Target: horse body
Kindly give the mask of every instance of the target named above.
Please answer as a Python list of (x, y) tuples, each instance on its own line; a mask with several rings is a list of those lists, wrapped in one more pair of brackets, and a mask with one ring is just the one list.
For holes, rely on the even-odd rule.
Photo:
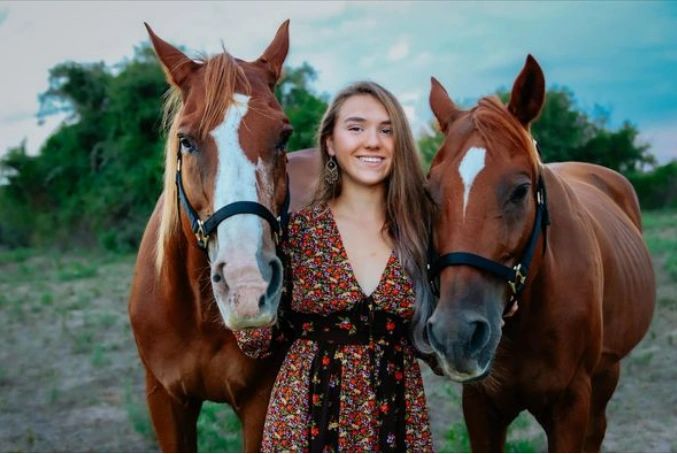
[(185, 265), (164, 268), (161, 275), (146, 270), (152, 267), (162, 198), (160, 198), (147, 227), (139, 251), (129, 307), (130, 317), (140, 356), (146, 370), (147, 400), (158, 440), (163, 451), (197, 451), (196, 421), (203, 400), (229, 403), (243, 422), (245, 451), (254, 451), (258, 449), (269, 393), (279, 364), (276, 360), (258, 361), (247, 357), (240, 352), (232, 332), (224, 328), (209, 282), (210, 275), (205, 253), (192, 245), (193, 238), (177, 237), (167, 250), (169, 260), (173, 263)]
[[(274, 350), (269, 358), (258, 360), (243, 355), (231, 330), (274, 324), (282, 285), (282, 266), (275, 253), (279, 224), (274, 214), (286, 209), (285, 194), (292, 192), (291, 207), (297, 207), (309, 199), (304, 188), (312, 184), (318, 173), (311, 150), (290, 156), (287, 167), (286, 142), (292, 129), (273, 93), (288, 50), (288, 22), (284, 23), (262, 56), (254, 62), (244, 62), (224, 53), (203, 61), (192, 60), (148, 29), (154, 47), (177, 101), (167, 143), (164, 189), (147, 224), (139, 249), (129, 301), (129, 315), (139, 354), (146, 373), (146, 396), (154, 428), (162, 451), (197, 451), (197, 420), (203, 400), (229, 403), (242, 422), (245, 451), (258, 451), (270, 392), (284, 352)], [(287, 173), (295, 183), (287, 184)]]
[[(473, 451), (502, 451), (508, 426), (523, 409), (533, 414), (547, 433), (550, 451), (599, 451), (606, 428), (605, 408), (616, 387), (620, 371), (620, 361), (642, 338), (650, 324), (655, 297), (655, 283), (650, 257), (642, 239), (639, 206), (631, 184), (618, 173), (596, 165), (580, 163), (541, 164), (526, 130), (542, 105), (545, 87), (539, 67), (531, 57), (515, 83), (508, 109), (491, 100), (480, 102), (480, 106), (469, 113), (457, 110), (444, 90), (434, 84), (430, 103), (448, 138), (433, 162), (429, 182), (431, 193), (442, 209), (435, 226), (438, 250), (470, 250), (501, 264), (518, 260), (534, 223), (537, 197), (533, 197), (539, 177), (547, 190), (547, 202), (550, 224), (539, 238), (516, 313), (502, 322), (510, 288), (486, 271), (471, 265), (444, 269), (440, 275), (441, 296), (427, 326), (430, 341), (446, 374), (463, 382), (463, 408)], [(462, 194), (450, 172), (470, 146), (487, 150), (485, 165), (474, 181), (464, 219), (459, 213)]]
[[(160, 196), (151, 216), (140, 245), (130, 298), (129, 313), (140, 356), (146, 370), (147, 399), (160, 446), (163, 451), (197, 451), (196, 423), (202, 402), (206, 400), (230, 404), (242, 422), (244, 437), (244, 451), (258, 451), (271, 388), (284, 355), (283, 351), (274, 352), (273, 356), (264, 360), (252, 359), (241, 352), (231, 331), (224, 328), (211, 288), (209, 266), (205, 252), (192, 245), (194, 237), (182, 234), (172, 238), (166, 250), (166, 261), (177, 265), (163, 268), (160, 274), (148, 272), (155, 260), (155, 250), (164, 196)], [(315, 149), (289, 153), (287, 168), (290, 179), (291, 209), (305, 206), (310, 201), (319, 171), (319, 155)]]
[[(598, 248), (603, 272), (602, 285), (603, 354), (612, 355), (618, 359), (624, 357), (641, 339), (650, 324), (655, 296), (654, 275), (650, 256), (642, 238), (640, 208), (633, 188), (623, 176), (604, 167), (582, 163), (565, 163), (548, 166), (559, 179), (562, 185), (568, 184), (576, 198), (570, 202), (584, 212)], [(560, 228), (553, 223), (553, 230)]]

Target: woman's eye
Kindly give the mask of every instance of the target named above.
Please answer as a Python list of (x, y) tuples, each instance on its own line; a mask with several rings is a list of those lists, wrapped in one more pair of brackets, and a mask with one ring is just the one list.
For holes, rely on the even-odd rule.
[(384, 128), (383, 130), (382, 128), (382, 133), (386, 135), (392, 135), (392, 128)]
[(350, 126), (349, 125), (348, 130), (354, 132), (358, 132), (362, 131), (362, 127), (358, 126), (354, 125), (356, 126)]

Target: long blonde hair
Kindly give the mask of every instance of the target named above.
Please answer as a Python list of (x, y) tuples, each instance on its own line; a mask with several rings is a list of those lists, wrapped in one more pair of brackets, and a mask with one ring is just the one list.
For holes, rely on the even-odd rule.
[[(384, 229), (393, 241), (395, 250), (405, 270), (415, 284), (417, 307), (428, 307), (431, 294), (428, 284), (426, 268), (430, 205), (425, 193), (424, 185), (425, 179), (419, 154), (408, 122), (401, 106), (393, 94), (378, 84), (370, 81), (361, 81), (350, 85), (339, 92), (323, 116), (318, 134), (318, 145), (321, 152), (323, 169), (329, 159), (327, 140), (333, 133), (340, 109), (348, 98), (357, 95), (370, 95), (381, 103), (389, 115), (393, 132), (394, 146), (392, 170), (385, 182), (385, 218)], [(341, 194), (341, 169), (339, 168), (339, 180), (334, 184), (330, 184), (320, 177), (313, 204), (326, 204)], [(414, 341), (419, 345), (422, 334), (414, 332)]]

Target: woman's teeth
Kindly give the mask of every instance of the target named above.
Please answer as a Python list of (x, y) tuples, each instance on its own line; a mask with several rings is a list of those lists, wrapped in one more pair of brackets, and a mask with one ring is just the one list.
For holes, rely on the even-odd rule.
[(364, 162), (373, 163), (379, 163), (383, 161), (383, 158), (379, 157), (363, 157), (365, 156), (359, 157), (359, 159)]

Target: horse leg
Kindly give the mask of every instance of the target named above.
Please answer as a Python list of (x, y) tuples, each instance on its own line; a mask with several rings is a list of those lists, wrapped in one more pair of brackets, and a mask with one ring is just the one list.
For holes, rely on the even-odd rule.
[(616, 388), (619, 379), (620, 371), (620, 363), (616, 362), (593, 376), (592, 387), (592, 393), (590, 413), (590, 420), (587, 428), (584, 449), (587, 452), (600, 452), (607, 425), (606, 416), (606, 407)]
[(589, 375), (585, 372), (579, 371), (574, 378), (567, 389), (563, 390), (555, 402), (550, 405), (546, 410), (535, 415), (547, 434), (548, 442), (548, 451), (553, 452), (581, 452), (584, 447), (584, 440), (590, 412), (591, 392), (591, 384)]
[(517, 412), (511, 415), (505, 415), (498, 410), (492, 402), (490, 398), (476, 386), (463, 386), (462, 400), (463, 412), (469, 435), (472, 452), (502, 452), (506, 441), (507, 428), (512, 421), (516, 417)]
[(163, 452), (197, 452), (197, 421), (201, 408), (202, 402), (197, 400), (190, 400), (180, 401), (170, 395), (160, 383), (147, 370), (146, 375), (146, 396), (152, 421), (160, 448)]
[(269, 398), (268, 394), (261, 394), (250, 399), (242, 405), (241, 410), (238, 412), (242, 423), (243, 443), (243, 448), (244, 452), (259, 452), (261, 448), (264, 422), (266, 416)]

